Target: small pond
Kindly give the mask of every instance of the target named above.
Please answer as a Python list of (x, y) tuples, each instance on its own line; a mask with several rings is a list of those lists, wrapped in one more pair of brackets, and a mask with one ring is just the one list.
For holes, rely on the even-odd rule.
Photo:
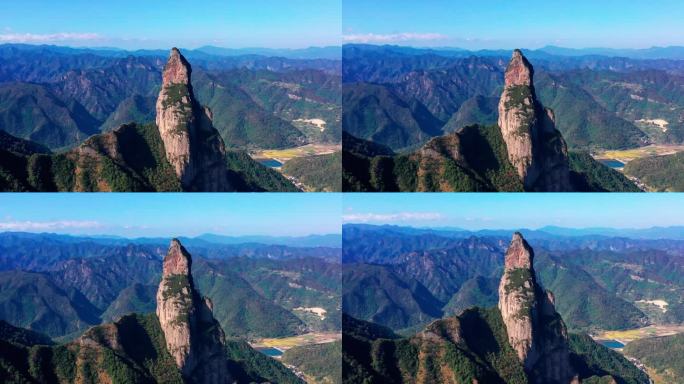
[(257, 161), (262, 164), (268, 167), (273, 168), (278, 168), (282, 166), (284, 164), (277, 160), (268, 158), (269, 159), (258, 159)]
[(282, 356), (283, 352), (279, 349), (270, 347), (271, 348), (257, 348), (258, 351), (268, 356), (273, 357), (277, 357)]
[(620, 161), (613, 159), (600, 159), (599, 161), (603, 164), (609, 167), (614, 168), (621, 168), (625, 166), (625, 164)]
[(622, 343), (616, 340), (600, 340), (599, 343), (609, 348), (615, 349), (619, 348), (623, 348), (625, 345)]

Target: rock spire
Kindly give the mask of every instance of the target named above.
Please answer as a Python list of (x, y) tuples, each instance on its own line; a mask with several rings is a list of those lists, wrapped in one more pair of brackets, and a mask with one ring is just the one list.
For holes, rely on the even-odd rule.
[(165, 338), (167, 349), (174, 359), (184, 378), (193, 383), (220, 384), (232, 382), (228, 367), (228, 361), (225, 351), (225, 336), (218, 322), (214, 319), (208, 299), (203, 299), (195, 289), (191, 272), (192, 260), (190, 255), (177, 239), (173, 239), (163, 263), (163, 273), (157, 294), (157, 314)]
[(166, 158), (171, 165), (185, 190), (214, 192), (231, 190), (227, 177), (225, 161), (225, 145), (218, 132), (213, 126), (211, 120), (211, 112), (206, 108), (201, 107), (195, 98), (191, 82), (191, 66), (177, 48), (173, 48), (162, 73), (162, 84), (156, 105), (156, 123), (165, 148)]
[(498, 108), (499, 115), (498, 124), (507, 147), (509, 160), (517, 172), (526, 190), (537, 191), (571, 191), (567, 150), (566, 144), (560, 133), (556, 130), (553, 112), (549, 109), (543, 107), (536, 97), (533, 81), (534, 69), (519, 49), (515, 50), (505, 72), (505, 82)]
[(520, 233), (515, 233), (506, 253), (504, 274), (499, 285), (499, 307), (507, 332), (509, 343), (515, 351), (525, 370), (536, 383), (551, 383), (566, 384), (578, 380), (571, 365), (566, 326), (555, 309), (552, 293), (544, 291), (537, 282), (533, 265), (535, 253)]

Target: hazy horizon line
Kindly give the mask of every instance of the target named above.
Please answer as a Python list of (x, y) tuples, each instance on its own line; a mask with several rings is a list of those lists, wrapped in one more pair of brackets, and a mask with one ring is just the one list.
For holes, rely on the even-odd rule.
[(302, 238), (316, 236), (341, 236), (341, 233), (311, 233), (303, 235), (289, 235), (267, 234), (261, 234), (257, 233), (253, 234), (235, 234), (233, 235), (214, 232), (206, 232), (196, 235), (178, 235), (134, 236), (102, 233), (92, 234), (83, 233), (63, 232), (35, 231), (25, 230), (2, 230), (0, 234), (24, 234), (47, 235), (52, 235), (76, 237), (89, 238), (96, 237), (107, 238), (116, 238), (132, 240), (141, 239), (154, 239), (161, 238), (165, 239), (180, 238), (185, 238), (194, 239), (207, 235), (236, 238), (247, 237), (262, 237), (285, 238)]
[(383, 42), (385, 43), (363, 42), (354, 42), (352, 41), (343, 43), (342, 46), (357, 45), (361, 45), (383, 47), (396, 47), (420, 49), (433, 50), (446, 50), (473, 51), (488, 51), (511, 50), (519, 49), (528, 50), (542, 50), (545, 48), (558, 48), (570, 50), (633, 50), (637, 51), (640, 50), (672, 48), (684, 48), (684, 42), (680, 45), (651, 45), (637, 48), (633, 47), (592, 46), (576, 47), (565, 46), (553, 44), (546, 44), (535, 48), (523, 47), (519, 46), (511, 47), (483, 48), (463, 48), (458, 46), (440, 45), (416, 45), (395, 43)]
[(623, 230), (644, 230), (662, 228), (662, 229), (677, 228), (684, 228), (684, 224), (680, 225), (657, 226), (635, 227), (622, 227), (600, 226), (595, 226), (577, 227), (548, 224), (536, 227), (513, 227), (509, 228), (499, 227), (475, 228), (467, 228), (456, 225), (423, 226), (407, 224), (385, 223), (371, 223), (358, 221), (360, 222), (344, 222), (342, 226), (353, 225), (374, 226), (378, 227), (385, 226), (404, 228), (443, 230), (458, 230), (471, 232), (476, 231), (505, 231), (528, 230), (533, 230), (538, 231), (548, 227), (561, 229), (584, 230), (598, 230), (602, 229)]
[(340, 44), (328, 45), (311, 45), (299, 47), (248, 46), (243, 47), (229, 46), (224, 46), (210, 43), (184, 47), (177, 45), (171, 45), (167, 47), (143, 48), (126, 48), (114, 45), (76, 45), (52, 43), (10, 42), (0, 42), (0, 46), (12, 45), (42, 47), (53, 47), (92, 50), (113, 50), (129, 52), (144, 51), (156, 51), (169, 50), (175, 47), (182, 50), (198, 50), (204, 48), (216, 48), (230, 50), (261, 50), (284, 51), (296, 51), (314, 49), (341, 49), (347, 46), (354, 46), (393, 47), (432, 50), (476, 52), (481, 51), (511, 51), (517, 49), (532, 51), (543, 50), (549, 48), (554, 48), (577, 51), (596, 50), (635, 51), (654, 49), (684, 48), (684, 42), (680, 45), (652, 45), (640, 47), (627, 47), (593, 46), (575, 47), (552, 44), (548, 44), (537, 47), (528, 47), (520, 46), (489, 48), (482, 47), (478, 48), (464, 48), (459, 46), (441, 45), (418, 45), (394, 43), (354, 42), (344, 42)]
[(177, 45), (173, 45), (168, 47), (146, 48), (127, 48), (111, 45), (91, 46), (49, 43), (43, 42), (39, 43), (23, 42), (11, 42), (7, 41), (0, 43), (0, 46), (7, 45), (14, 45), (55, 47), (77, 49), (105, 50), (136, 51), (145, 51), (168, 50), (177, 47), (178, 49), (195, 50), (208, 47), (215, 48), (235, 50), (251, 50), (255, 49), (291, 51), (314, 49), (323, 49), (342, 48), (342, 44), (334, 45), (312, 45), (300, 47), (280, 47), (258, 46), (237, 47), (229, 46), (223, 46), (209, 43), (195, 46), (196, 47), (181, 47)]

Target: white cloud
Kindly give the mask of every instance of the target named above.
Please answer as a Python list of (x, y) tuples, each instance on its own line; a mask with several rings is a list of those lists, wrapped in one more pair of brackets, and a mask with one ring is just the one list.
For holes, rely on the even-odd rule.
[(145, 230), (150, 229), (150, 227), (146, 225), (123, 225), (123, 227), (121, 227), (125, 230)]
[(383, 34), (368, 33), (362, 34), (347, 34), (343, 35), (343, 41), (357, 43), (391, 43), (411, 41), (426, 41), (443, 40), (448, 38), (448, 36), (438, 33), (414, 33), (407, 32), (403, 33)]
[(41, 231), (67, 229), (84, 229), (101, 228), (103, 225), (96, 221), (47, 221), (43, 222), (29, 221), (6, 221), (4, 222), (0, 222), (0, 230), (7, 231)]
[(446, 218), (443, 214), (435, 212), (400, 212), (396, 213), (381, 214), (375, 213), (352, 213), (343, 215), (343, 222), (350, 222), (363, 223), (374, 222), (395, 222), (418, 221), (429, 221), (440, 220)]
[(0, 42), (5, 43), (13, 42), (14, 43), (35, 43), (58, 42), (63, 41), (86, 40), (96, 40), (101, 38), (101, 36), (95, 33), (64, 33), (43, 34), (23, 33), (4, 33), (0, 34)]

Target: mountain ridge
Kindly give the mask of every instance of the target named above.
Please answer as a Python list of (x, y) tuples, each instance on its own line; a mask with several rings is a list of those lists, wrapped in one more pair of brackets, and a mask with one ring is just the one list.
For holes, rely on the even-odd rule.
[(0, 190), (73, 191), (250, 191), (270, 190), (293, 191), (298, 190), (291, 182), (277, 172), (254, 161), (245, 153), (237, 151), (226, 151), (224, 143), (211, 121), (211, 111), (200, 106), (195, 98), (190, 81), (191, 66), (178, 50), (173, 49), (162, 74), (163, 82), (156, 105), (156, 124), (141, 125), (133, 123), (123, 125), (110, 132), (92, 136), (76, 148), (64, 153), (52, 155), (33, 154), (29, 156), (0, 149)]
[[(343, 303), (357, 303), (348, 307), (347, 313), (363, 320), (370, 320), (400, 331), (423, 324), (443, 313), (453, 314), (472, 305), (488, 305), (497, 299), (497, 292), (489, 282), (500, 279), (503, 269), (506, 238), (510, 238), (513, 231), (482, 233), (477, 234), (390, 227), (348, 226), (344, 227), (345, 248), (343, 252), (343, 281), (354, 281), (343, 288)], [(540, 235), (530, 236), (524, 235), (537, 251), (536, 268), (540, 282), (556, 293), (556, 308), (563, 317), (571, 330), (591, 332), (638, 328), (651, 324), (673, 325), (682, 323), (680, 293), (684, 287), (684, 283), (673, 271), (682, 271), (682, 264), (677, 255), (681, 254), (684, 244), (681, 240), (659, 240), (588, 236), (575, 237)], [(671, 307), (666, 313), (641, 304), (643, 299), (667, 301)], [(387, 287), (413, 287), (417, 281), (429, 293), (417, 295), (414, 291)], [(643, 282), (647, 279), (651, 282), (646, 289)], [(379, 292), (375, 297), (367, 292)], [(436, 306), (437, 311), (426, 310)], [(367, 271), (371, 266), (376, 271)]]
[[(412, 102), (390, 101), (365, 91), (362, 83), (346, 84), (343, 102), (346, 108), (343, 141), (352, 145), (343, 146), (343, 190), (351, 192), (374, 191), (456, 191), (639, 191), (638, 187), (621, 174), (600, 164), (587, 154), (569, 153), (563, 135), (556, 129), (555, 112), (543, 106), (537, 97), (533, 80), (534, 69), (521, 51), (515, 50), (504, 72), (504, 87), (498, 103), (498, 124), (489, 126), (473, 125), (462, 127), (442, 136), (435, 132), (426, 133), (424, 124), (418, 123), (429, 118), (418, 118), (418, 110), (424, 111), (420, 115), (432, 116), (421, 102), (443, 90), (428, 80), (419, 82)], [(371, 141), (394, 148), (418, 143), (421, 147), (404, 152), (385, 151), (374, 153)], [(350, 89), (361, 89), (360, 95), (352, 95)], [(369, 87), (382, 89), (380, 85), (369, 85)], [(453, 94), (447, 94), (446, 98), (453, 99)]]
[(393, 383), (472, 382), (503, 383), (575, 383), (596, 380), (603, 382), (648, 383), (648, 377), (617, 353), (599, 345), (586, 336), (568, 335), (562, 320), (555, 311), (552, 294), (542, 292), (537, 284), (533, 267), (533, 252), (520, 235), (515, 233), (506, 254), (506, 271), (500, 282), (501, 295), (498, 308), (485, 309), (473, 307), (456, 316), (435, 320), (414, 335), (401, 338), (386, 328), (347, 316), (344, 320), (343, 355), (343, 382)]
[[(146, 313), (154, 310), (154, 293), (161, 277), (162, 260), (170, 238), (148, 243), (115, 242), (63, 237), (4, 234), (0, 236), (0, 281), (4, 294), (0, 299), (0, 317), (16, 325), (43, 332), (61, 340), (70, 340), (79, 335), (89, 326), (113, 320), (131, 311)], [(214, 314), (229, 337), (263, 338), (292, 336), (310, 332), (339, 331), (340, 275), (340, 248), (294, 247), (250, 244), (215, 244), (182, 242), (194, 256), (194, 271), (195, 281), (200, 290), (214, 302)], [(324, 316), (313, 315), (301, 308), (323, 308)]]
[[(317, 234), (298, 236), (279, 236), (257, 235), (234, 236), (211, 233), (205, 233), (193, 237), (189, 236), (181, 236), (177, 238), (185, 243), (199, 240), (212, 244), (252, 244), (275, 245), (309, 247), (322, 247), (341, 248), (341, 234)], [(37, 232), (3, 231), (0, 236), (37, 237), (35, 238), (49, 237), (53, 237), (57, 239), (72, 240), (92, 240), (98, 242), (104, 242), (111, 241), (121, 243), (165, 243), (171, 240), (173, 237), (127, 237), (107, 235), (91, 235), (65, 234), (46, 232)]]
[[(646, 48), (604, 48), (598, 47), (576, 48), (570, 48), (551, 45), (547, 45), (536, 49), (521, 49), (531, 57), (562, 56), (572, 57), (591, 56), (620, 57), (639, 59), (667, 59), (680, 60), (684, 59), (684, 46), (673, 45), (669, 46), (653, 46)], [(416, 47), (386, 44), (365, 44), (352, 43), (343, 45), (341, 49), (362, 48), (380, 50), (384, 49), (409, 55), (428, 54), (440, 54), (456, 56), (498, 56), (503, 57), (507, 56), (511, 49), (467, 49), (455, 47)]]
[(213, 316), (211, 300), (201, 298), (194, 286), (191, 273), (192, 258), (177, 240), (173, 240), (163, 263), (163, 275), (157, 294), (157, 313), (146, 315), (131, 314), (122, 317), (115, 322), (92, 327), (75, 341), (54, 346), (34, 345), (31, 337), (21, 336), (21, 328), (3, 327), (0, 352), (0, 377), (11, 381), (98, 382), (105, 380), (116, 382), (157, 382), (198, 383), (263, 382), (301, 383), (300, 379), (276, 361), (254, 350), (245, 343), (226, 339), (220, 326)]

